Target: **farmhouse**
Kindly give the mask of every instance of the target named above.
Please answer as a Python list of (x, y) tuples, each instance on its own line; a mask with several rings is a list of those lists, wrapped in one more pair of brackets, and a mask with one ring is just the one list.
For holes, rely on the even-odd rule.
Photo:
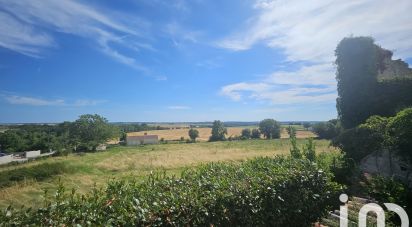
[(132, 146), (146, 144), (154, 144), (158, 143), (158, 136), (156, 135), (145, 135), (147, 134), (140, 136), (131, 136), (127, 135), (126, 139), (126, 143), (128, 146)]

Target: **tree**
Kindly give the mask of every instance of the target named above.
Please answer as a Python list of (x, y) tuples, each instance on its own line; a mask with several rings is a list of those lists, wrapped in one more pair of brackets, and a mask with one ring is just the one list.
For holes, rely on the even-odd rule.
[(325, 122), (321, 122), (317, 123), (312, 126), (312, 129), (315, 134), (317, 134), (318, 138), (323, 139), (332, 139), (338, 135), (341, 131), (341, 127), (339, 121), (338, 121), (335, 119)]
[(251, 134), (251, 138), (254, 139), (260, 139), (261, 135), (261, 131), (260, 133), (259, 129), (252, 129)]
[(212, 134), (210, 138), (209, 137), (209, 141), (222, 141), (226, 140), (225, 135), (227, 134), (227, 130), (224, 126), (223, 122), (219, 121), (220, 120), (215, 120), (213, 123), (212, 130), (211, 134)]
[(76, 145), (75, 147), (79, 146), (83, 149), (88, 150), (95, 150), (97, 146), (118, 135), (120, 132), (118, 128), (113, 126), (108, 123), (107, 119), (101, 116), (96, 114), (93, 115), (89, 114), (81, 115), (78, 120), (73, 123), (70, 131), (70, 135), (72, 142)]
[(248, 128), (246, 128), (242, 130), (241, 134), (241, 138), (244, 139), (250, 139), (251, 137), (251, 130)]
[(273, 119), (264, 119), (266, 120), (262, 120), (259, 124), (259, 128), (260, 132), (264, 135), (266, 139), (279, 138), (280, 138), (280, 127), (281, 129), (280, 123), (279, 123)]
[(311, 123), (309, 122), (305, 122), (304, 121), (303, 126), (307, 131), (311, 126)]
[(190, 138), (193, 142), (196, 142), (196, 138), (199, 137), (199, 131), (195, 129), (191, 128), (188, 133)]

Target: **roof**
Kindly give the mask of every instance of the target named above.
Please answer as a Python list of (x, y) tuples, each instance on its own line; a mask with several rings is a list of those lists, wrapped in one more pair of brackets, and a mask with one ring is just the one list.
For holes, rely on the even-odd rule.
[(127, 139), (158, 139), (158, 135), (142, 135), (138, 136), (127, 136), (126, 140)]

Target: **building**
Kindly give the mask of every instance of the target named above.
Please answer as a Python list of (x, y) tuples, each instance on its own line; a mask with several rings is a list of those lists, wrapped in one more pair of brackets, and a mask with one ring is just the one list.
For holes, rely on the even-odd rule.
[(0, 165), (9, 163), (13, 161), (13, 155), (10, 154), (0, 153)]
[(158, 136), (156, 135), (148, 135), (144, 134), (146, 135), (136, 136), (129, 136), (129, 134), (126, 138), (126, 144), (129, 146), (133, 146), (147, 144), (157, 144), (158, 142)]
[(28, 159), (36, 158), (41, 156), (41, 151), (39, 150), (35, 151), (25, 151), (25, 157)]

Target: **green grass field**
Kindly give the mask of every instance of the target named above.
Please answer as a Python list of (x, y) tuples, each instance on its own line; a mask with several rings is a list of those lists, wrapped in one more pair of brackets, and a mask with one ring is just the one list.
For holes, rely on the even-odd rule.
[[(239, 161), (261, 156), (273, 156), (279, 154), (289, 154), (289, 139), (278, 139), (276, 140), (251, 140), (243, 141), (207, 142), (191, 144), (163, 144), (134, 147), (115, 146), (104, 152), (92, 153), (81, 155), (72, 154), (66, 157), (54, 157), (18, 165), (0, 167), (0, 208), (4, 208), (9, 205), (18, 206), (38, 206), (44, 194), (44, 190), (48, 190), (50, 195), (60, 182), (69, 188), (75, 188), (82, 193), (89, 191), (94, 185), (101, 186), (111, 179), (143, 178), (153, 171), (166, 171), (166, 173), (179, 175), (184, 168), (192, 168), (202, 163), (222, 161)], [(329, 141), (323, 140), (315, 140), (317, 152), (328, 152), (335, 151), (334, 147), (329, 147)], [(298, 144), (303, 145), (305, 139), (298, 139)]]

